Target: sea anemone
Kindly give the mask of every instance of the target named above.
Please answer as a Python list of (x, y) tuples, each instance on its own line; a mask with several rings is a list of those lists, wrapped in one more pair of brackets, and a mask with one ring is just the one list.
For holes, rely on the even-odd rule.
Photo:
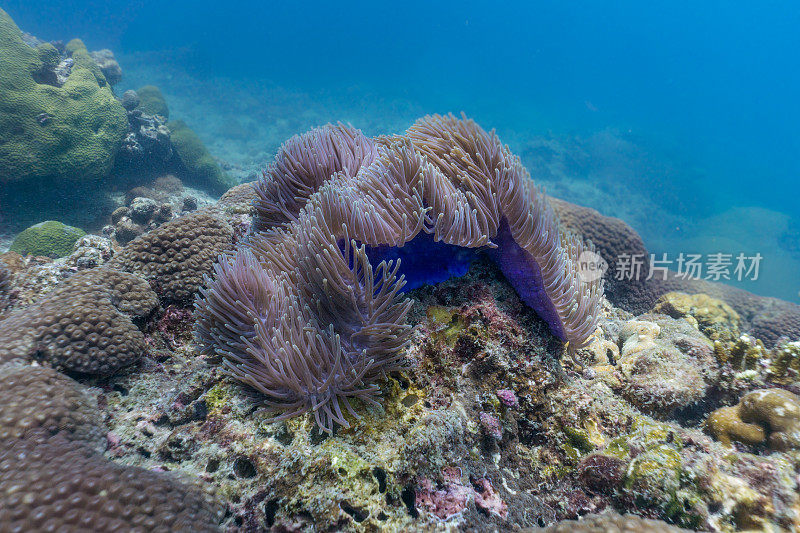
[[(436, 115), (420, 119), (405, 135), (369, 138), (346, 124), (329, 125), (288, 140), (256, 186), (254, 231), (233, 255), (222, 257), (198, 300), (196, 338), (204, 354), (221, 356), (229, 375), (265, 394), (265, 404), (278, 411), (277, 420), (312, 410), (319, 426), (330, 433), (335, 423), (347, 426), (342, 407), (358, 418), (348, 399), (355, 396), (371, 404), (379, 391), (375, 381), (403, 363), (402, 353), (412, 330), (404, 321), (411, 303), (399, 295), (405, 284), (400, 262), (389, 259), (399, 249), (408, 251), (422, 245), (427, 253), (450, 257), (459, 250), (487, 250), (526, 303), (548, 322), (554, 334), (574, 349), (585, 345), (596, 327), (603, 282), (580, 280), (576, 263), (581, 253), (589, 249), (578, 236), (559, 231), (554, 211), (532, 183), (526, 170), (494, 134), (485, 132), (472, 120)], [(442, 274), (430, 272), (431, 280)]]

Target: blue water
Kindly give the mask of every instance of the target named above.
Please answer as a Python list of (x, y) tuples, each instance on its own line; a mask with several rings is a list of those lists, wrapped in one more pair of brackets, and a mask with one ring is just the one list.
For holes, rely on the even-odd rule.
[(642, 234), (651, 251), (659, 253), (762, 253), (760, 279), (737, 284), (754, 292), (800, 302), (800, 205), (798, 201), (800, 170), (800, 31), (800, 7), (794, 2), (509, 2), (502, 4), (483, 2), (282, 2), (155, 1), (3, 0), (2, 5), (22, 29), (48, 40), (81, 37), (90, 49), (112, 48), (126, 73), (122, 89), (155, 82), (166, 94), (175, 118), (186, 118), (218, 157), (244, 165), (264, 165), (284, 137), (329, 120), (348, 120), (370, 134), (403, 130), (421, 113), (464, 111), (488, 128), (494, 127), (550, 193), (626, 220)]

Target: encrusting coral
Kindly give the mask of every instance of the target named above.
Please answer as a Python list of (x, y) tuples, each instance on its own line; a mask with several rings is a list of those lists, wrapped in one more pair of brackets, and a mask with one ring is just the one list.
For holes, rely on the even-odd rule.
[(449, 116), (425, 116), (403, 136), (368, 138), (348, 125), (329, 125), (289, 140), (256, 187), (254, 233), (236, 253), (221, 260), (197, 305), (197, 340), (204, 353), (223, 355), (228, 374), (265, 394), (269, 406), (283, 412), (278, 419), (312, 410), (320, 427), (331, 432), (334, 422), (348, 427), (342, 408), (357, 416), (347, 399), (354, 396), (371, 403), (379, 390), (373, 381), (401, 364), (401, 350), (407, 343), (411, 329), (404, 321), (411, 303), (397, 296), (405, 283), (397, 253), (412, 261), (411, 270), (404, 266), (403, 274), (413, 275), (414, 249), (426, 272), (439, 265), (446, 275), (463, 270), (470, 260), (463, 249), (487, 249), (525, 302), (546, 321), (555, 335), (575, 350), (585, 345), (596, 327), (602, 295), (602, 281), (580, 279), (576, 262), (588, 248), (578, 236), (560, 231), (553, 210), (533, 185), (521, 163), (493, 133), (487, 133), (473, 121)]
[(790, 391), (774, 388), (753, 391), (745, 395), (736, 406), (720, 408), (711, 414), (706, 423), (707, 430), (725, 445), (730, 445), (733, 440), (752, 445), (767, 442), (771, 449), (782, 451), (800, 448), (800, 397)]

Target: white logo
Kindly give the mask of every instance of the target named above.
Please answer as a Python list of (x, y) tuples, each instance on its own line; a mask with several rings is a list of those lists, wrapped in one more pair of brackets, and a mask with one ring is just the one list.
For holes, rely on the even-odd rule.
[(578, 259), (577, 267), (579, 280), (584, 283), (590, 283), (599, 280), (607, 270), (609, 265), (599, 254), (588, 250), (581, 253)]

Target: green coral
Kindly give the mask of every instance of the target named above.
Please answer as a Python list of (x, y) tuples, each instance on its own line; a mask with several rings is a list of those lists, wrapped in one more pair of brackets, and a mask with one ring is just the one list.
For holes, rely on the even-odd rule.
[(75, 242), (86, 233), (82, 230), (56, 221), (46, 221), (34, 225), (21, 232), (14, 240), (9, 250), (24, 255), (46, 256), (53, 258), (63, 257), (72, 252)]
[(71, 73), (62, 87), (36, 82), (58, 59), (51, 45), (44, 45), (34, 49), (23, 42), (22, 33), (5, 11), (0, 8), (0, 183), (22, 182), (33, 179), (56, 178), (76, 180), (93, 180), (102, 178), (111, 170), (119, 144), (127, 130), (127, 118), (124, 110), (112, 93), (102, 74), (80, 41), (71, 41), (68, 46), (74, 61)]
[(188, 127), (184, 122), (180, 120), (168, 123), (171, 134), (171, 140), (174, 148), (187, 174), (186, 178), (200, 186), (207, 187), (216, 192), (222, 192), (235, 185), (233, 179), (224, 173), (195, 132)]
[(146, 85), (137, 90), (137, 94), (140, 100), (138, 108), (145, 113), (151, 115), (161, 115), (165, 120), (169, 120), (169, 110), (165, 98), (158, 87), (151, 85)]

